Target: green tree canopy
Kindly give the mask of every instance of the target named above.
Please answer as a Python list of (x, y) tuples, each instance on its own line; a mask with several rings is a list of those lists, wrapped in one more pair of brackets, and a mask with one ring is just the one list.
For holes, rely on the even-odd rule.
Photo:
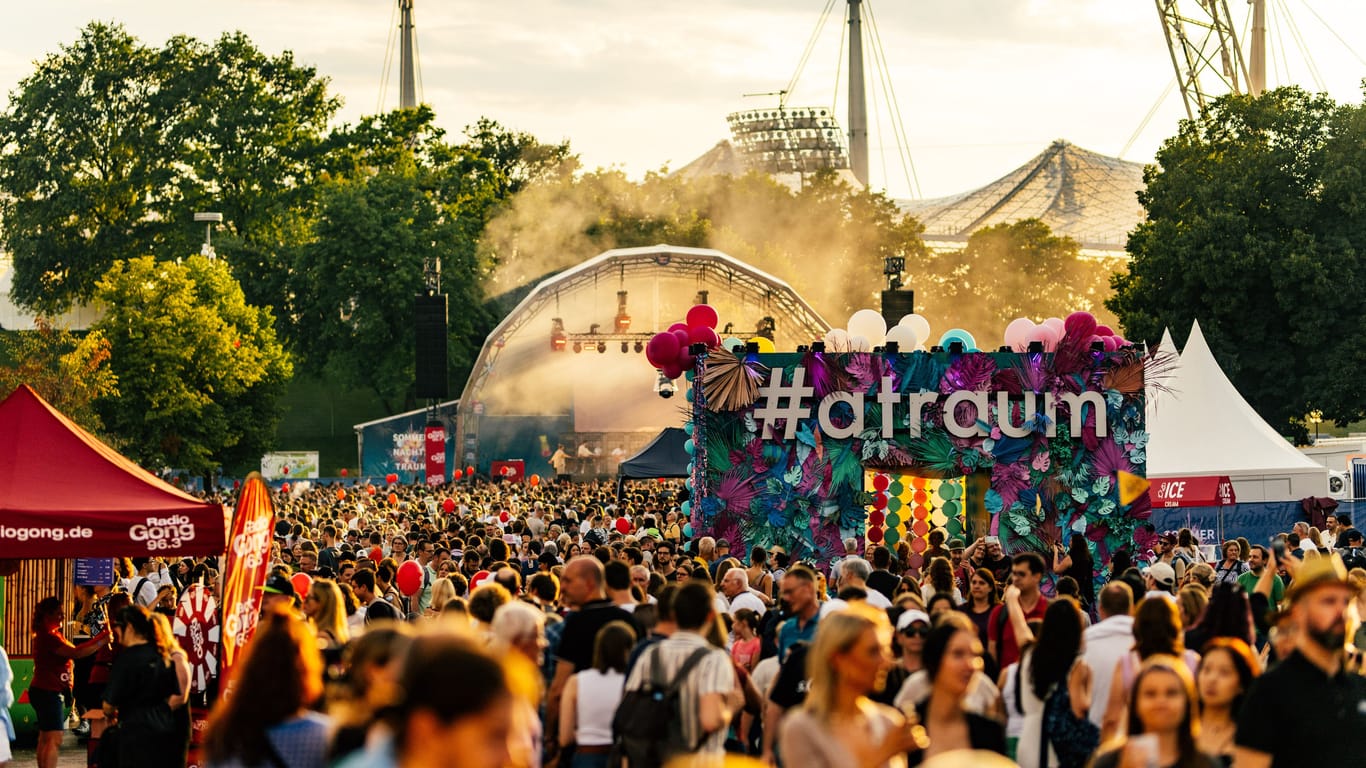
[(284, 249), (301, 238), (325, 129), (338, 104), (312, 69), (297, 65), (288, 53), (272, 57), (259, 52), (242, 34), (226, 34), (212, 46), (176, 36), (159, 49), (142, 44), (120, 26), (92, 22), (78, 40), (40, 62), (14, 93), (8, 110), (0, 116), (0, 235), (16, 263), (12, 296), (20, 305), (49, 313), (92, 298), (98, 278), (116, 262), (156, 253), (183, 253), (196, 249), (202, 232), (191, 223), (194, 211), (223, 211), (221, 251), (230, 256), (255, 301), (283, 306)]
[(1156, 341), (1166, 327), (1181, 345), (1197, 318), (1221, 366), (1251, 405), (1277, 429), (1304, 436), (1303, 414), (1320, 409), (1326, 418), (1342, 423), (1366, 416), (1366, 391), (1358, 372), (1366, 357), (1366, 335), (1358, 298), (1366, 287), (1365, 228), (1366, 107), (1340, 104), (1296, 88), (1280, 88), (1258, 97), (1232, 96), (1217, 100), (1199, 120), (1184, 122), (1178, 135), (1166, 141), (1145, 173), (1146, 190), (1139, 196), (1149, 215), (1130, 237), (1131, 270), (1115, 279), (1116, 296), (1107, 304), (1119, 315), (1130, 338)]
[(148, 467), (173, 467), (201, 473), (220, 465), (237, 466), (256, 459), (269, 448), (280, 414), (277, 402), (293, 372), (289, 356), (276, 338), (271, 311), (247, 304), (243, 292), (224, 262), (195, 255), (179, 263), (143, 257), (117, 262), (97, 284), (96, 297), (109, 311), (94, 327), (111, 342), (111, 368), (121, 383), (120, 395), (101, 398), (96, 405), (107, 429), (118, 437), (129, 456)]
[(27, 384), (55, 408), (90, 432), (100, 434), (105, 428), (95, 408), (97, 399), (118, 396), (118, 382), (110, 364), (110, 341), (98, 330), (79, 335), (54, 325), (44, 318), (37, 318), (34, 330), (0, 332), (0, 399), (6, 397), (21, 384)]

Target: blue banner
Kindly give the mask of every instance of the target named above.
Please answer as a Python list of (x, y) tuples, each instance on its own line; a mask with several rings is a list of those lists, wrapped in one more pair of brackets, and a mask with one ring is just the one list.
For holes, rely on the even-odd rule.
[(1220, 545), (1221, 515), (1222, 510), (1222, 537), (1224, 541), (1242, 536), (1253, 544), (1266, 545), (1276, 533), (1289, 532), (1294, 523), (1304, 518), (1299, 501), (1240, 503), (1221, 507), (1153, 508), (1150, 522), (1158, 532), (1174, 531), (1183, 527), (1190, 528), (1201, 544)]

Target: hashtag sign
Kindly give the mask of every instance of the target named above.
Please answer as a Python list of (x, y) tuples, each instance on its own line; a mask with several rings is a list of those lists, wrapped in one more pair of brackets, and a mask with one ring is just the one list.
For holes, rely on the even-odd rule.
[(805, 369), (800, 366), (794, 368), (790, 385), (783, 384), (783, 368), (771, 368), (768, 384), (759, 388), (761, 406), (756, 407), (753, 415), (760, 428), (764, 440), (774, 440), (773, 427), (775, 422), (782, 422), (783, 440), (790, 441), (794, 439), (798, 421), (810, 416), (810, 407), (801, 405), (801, 399), (814, 396), (814, 387), (805, 386)]

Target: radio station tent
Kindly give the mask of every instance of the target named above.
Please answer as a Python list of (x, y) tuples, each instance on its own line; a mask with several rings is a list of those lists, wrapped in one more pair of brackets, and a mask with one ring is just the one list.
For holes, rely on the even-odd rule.
[(0, 559), (19, 559), (136, 556), (205, 556), (225, 552), (225, 520), (222, 506), (203, 502), (160, 480), (92, 435), (52, 407), (27, 385), (21, 385), (0, 404)]

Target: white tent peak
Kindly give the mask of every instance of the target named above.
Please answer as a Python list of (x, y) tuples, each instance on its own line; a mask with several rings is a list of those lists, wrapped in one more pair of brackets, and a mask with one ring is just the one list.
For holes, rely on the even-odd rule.
[[(1161, 408), (1147, 408), (1149, 440), (1147, 474), (1151, 477), (1195, 475), (1228, 475), (1234, 479), (1239, 501), (1292, 500), (1326, 493), (1326, 469), (1299, 451), (1267, 424), (1244, 399), (1221, 369), (1196, 321), (1180, 357), (1180, 364), (1165, 384), (1172, 394), (1147, 393), (1150, 401), (1160, 399)], [(1164, 333), (1163, 348), (1171, 340)]]

